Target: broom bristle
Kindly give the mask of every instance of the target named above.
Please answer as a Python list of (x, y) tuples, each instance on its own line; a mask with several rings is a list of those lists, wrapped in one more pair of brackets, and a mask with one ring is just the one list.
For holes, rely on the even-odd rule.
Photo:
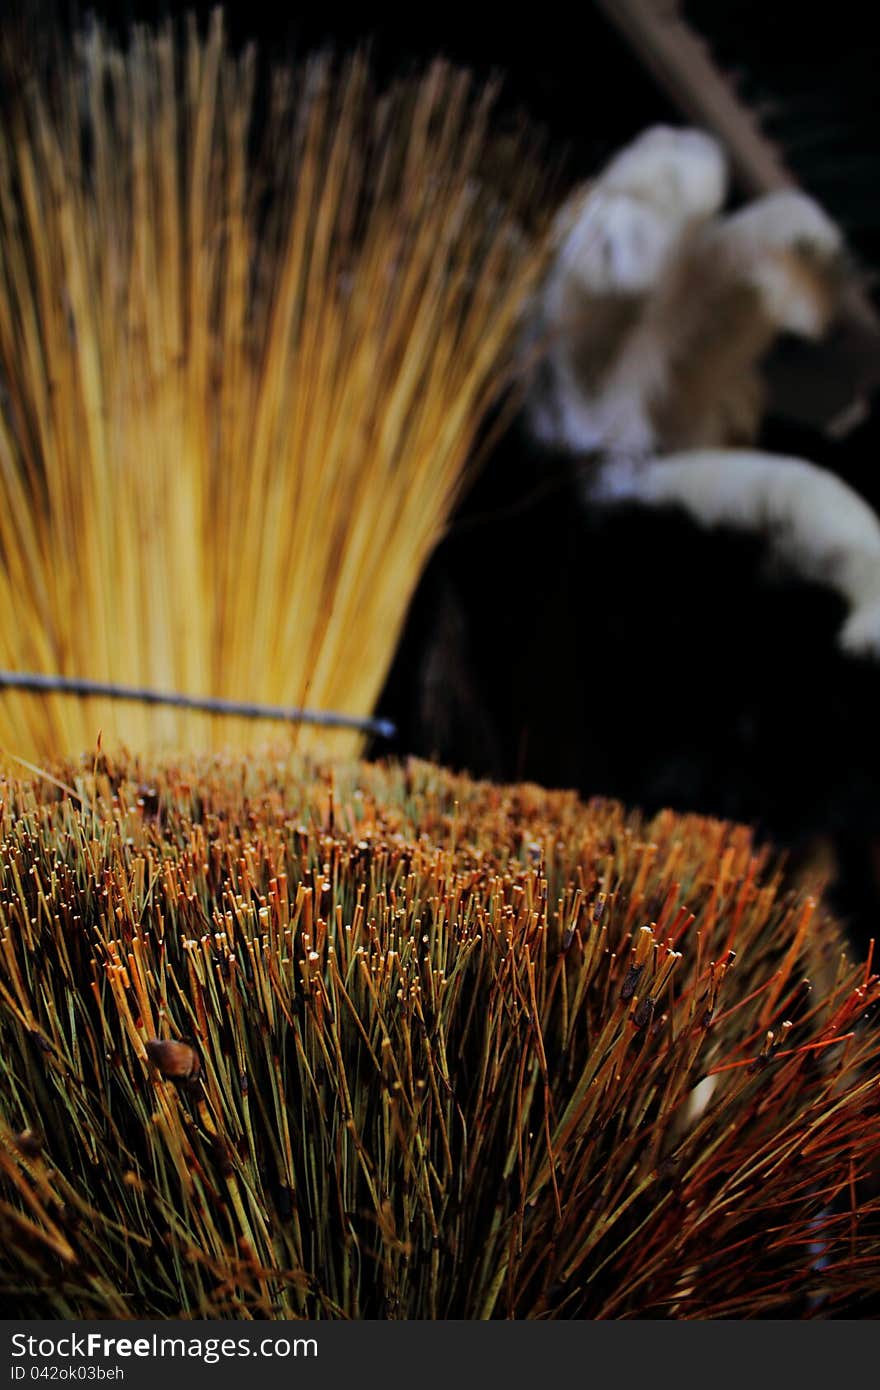
[[(413, 590), (457, 496), (475, 427), (504, 377), (511, 327), (534, 270), (534, 254), (516, 226), (536, 190), (535, 165), (521, 157), (503, 206), (479, 178), (488, 155), (491, 94), (443, 63), (377, 97), (363, 54), (341, 64), (321, 54), (296, 71), (275, 70), (262, 101), (254, 53), (230, 54), (217, 11), (206, 37), (136, 29), (123, 53), (93, 27), (45, 86), (23, 85), (0, 139), (0, 666), (250, 701), (371, 713)], [(0, 743), (22, 756), (44, 758), (93, 746), (97, 730), (140, 749), (252, 741), (253, 727), (135, 706), (0, 692)]]
[(879, 977), (846, 959), (840, 932), (810, 897), (787, 893), (766, 852), (756, 855), (747, 829), (665, 813), (646, 826), (608, 802), (584, 807), (573, 795), (475, 784), (428, 767), (338, 766), (333, 777), (282, 761), (196, 760), (170, 767), (101, 758), (93, 772), (58, 767), (56, 780), (0, 786), (0, 1295), (10, 1316), (696, 1317), (803, 1316), (846, 1311), (880, 1282), (880, 1219), (875, 1170), (880, 1144), (880, 1031), (866, 1017), (880, 1001)]

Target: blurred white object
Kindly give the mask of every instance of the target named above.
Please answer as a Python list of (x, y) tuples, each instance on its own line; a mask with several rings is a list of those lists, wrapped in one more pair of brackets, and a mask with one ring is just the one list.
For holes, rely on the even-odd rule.
[(853, 490), (831, 473), (803, 460), (748, 450), (718, 450), (691, 451), (635, 465), (628, 461), (609, 461), (598, 473), (587, 495), (591, 500), (609, 502), (635, 500), (653, 506), (679, 506), (704, 527), (722, 525), (769, 534), (775, 555), (802, 577), (829, 585), (847, 601), (851, 612), (838, 637), (843, 650), (880, 657), (880, 523), (874, 512)]
[(554, 448), (595, 458), (595, 468), (585, 471), (584, 500), (592, 504), (629, 499), (653, 506), (678, 505), (703, 526), (725, 525), (767, 534), (775, 554), (798, 574), (837, 589), (851, 609), (839, 640), (846, 651), (880, 656), (880, 523), (871, 508), (839, 479), (811, 463), (741, 448), (756, 439), (765, 404), (759, 364), (781, 333), (814, 341), (825, 335), (840, 309), (845, 284), (843, 238), (838, 228), (812, 199), (793, 189), (770, 193), (729, 216), (720, 216), (727, 174), (720, 145), (700, 131), (659, 127), (647, 131), (611, 161), (595, 182), (571, 196), (554, 221), (551, 266), (527, 313), (523, 349), (540, 357), (527, 403), (527, 421), (536, 438)]
[(782, 333), (813, 341), (824, 335), (839, 309), (844, 281), (841, 269), (843, 241), (838, 228), (809, 196), (790, 190), (769, 194), (729, 217), (717, 216), (724, 198), (726, 170), (721, 147), (703, 132), (660, 127), (648, 130), (613, 160), (595, 182), (575, 192), (554, 220), (551, 265), (525, 319), (524, 352), (540, 359), (526, 403), (530, 429), (543, 444), (571, 452), (659, 453), (676, 448), (750, 443), (756, 436), (765, 403), (759, 364)]

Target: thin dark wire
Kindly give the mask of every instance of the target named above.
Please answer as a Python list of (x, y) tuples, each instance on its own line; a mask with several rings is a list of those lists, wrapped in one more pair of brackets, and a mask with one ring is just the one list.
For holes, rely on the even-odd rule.
[(388, 739), (396, 736), (396, 727), (391, 721), (379, 718), (360, 717), (333, 712), (239, 702), (217, 697), (200, 697), (55, 675), (0, 670), (0, 689), (11, 688), (37, 693), (54, 692), (88, 697), (96, 696), (155, 705), (164, 705), (213, 714), (255, 719), (271, 719), (279, 721), (351, 729)]

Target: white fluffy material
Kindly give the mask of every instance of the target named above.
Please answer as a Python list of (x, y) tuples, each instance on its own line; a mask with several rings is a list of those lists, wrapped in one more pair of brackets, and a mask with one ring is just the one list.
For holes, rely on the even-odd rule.
[[(606, 456), (587, 488), (588, 503), (629, 498), (654, 506), (679, 505), (703, 526), (725, 525), (768, 534), (774, 553), (797, 573), (835, 588), (851, 607), (839, 641), (847, 651), (880, 655), (880, 521), (858, 495), (833, 475), (805, 461), (740, 449), (708, 448), (657, 458), (663, 443), (655, 435), (656, 408), (688, 373), (673, 375), (671, 363), (684, 342), (699, 345), (699, 304), (688, 298), (690, 271), (699, 296), (714, 285), (752, 285), (761, 295), (756, 326), (814, 337), (823, 332), (832, 309), (833, 267), (842, 250), (841, 233), (814, 201), (793, 189), (775, 193), (726, 218), (717, 217), (725, 195), (726, 169), (721, 147), (703, 132), (659, 127), (647, 131), (610, 162), (595, 184), (571, 198), (556, 219), (554, 260), (533, 305), (526, 333), (531, 348), (543, 344), (543, 368), (528, 403), (531, 429), (543, 442), (572, 451)], [(742, 339), (748, 351), (760, 352), (760, 336)], [(688, 401), (676, 402), (686, 419)], [(731, 385), (721, 373), (719, 391)], [(741, 367), (748, 385), (748, 356)], [(706, 315), (717, 301), (708, 296)]]
[[(527, 402), (530, 427), (541, 443), (573, 452), (653, 453), (664, 446), (651, 419), (674, 388), (669, 369), (677, 347), (676, 322), (682, 312), (694, 335), (695, 304), (682, 301), (690, 265), (699, 297), (714, 267), (716, 296), (726, 286), (750, 285), (758, 291), (767, 326), (815, 339), (825, 330), (833, 305), (831, 269), (843, 249), (840, 231), (813, 200), (796, 190), (783, 190), (757, 200), (730, 217), (718, 217), (725, 193), (726, 164), (718, 142), (699, 130), (654, 127), (617, 154), (593, 184), (577, 192), (560, 211), (554, 225), (554, 256), (543, 284), (530, 307), (524, 338), (525, 352), (541, 351), (542, 365)], [(629, 304), (633, 319), (625, 331), (611, 332), (605, 358), (602, 352), (607, 313), (624, 312)], [(672, 415), (680, 419), (687, 402)], [(747, 385), (749, 366), (741, 368)]]
[(639, 293), (654, 285), (686, 225), (709, 217), (721, 208), (726, 188), (726, 165), (719, 143), (701, 131), (660, 126), (648, 130), (616, 156), (586, 193), (577, 196), (564, 207), (556, 221), (557, 256), (548, 286), (548, 309), (563, 308), (552, 302), (569, 275), (591, 293)]
[(821, 258), (831, 258), (842, 249), (843, 239), (839, 228), (813, 199), (798, 190), (784, 189), (761, 197), (725, 219), (724, 225), (735, 232), (740, 242), (756, 251), (769, 248), (810, 250)]
[(608, 371), (602, 381), (602, 389), (591, 395), (584, 390), (568, 358), (562, 352), (553, 364), (553, 390), (534, 396), (529, 403), (529, 426), (535, 438), (550, 447), (564, 449), (574, 454), (589, 453), (611, 449), (624, 453), (643, 455), (655, 447), (655, 433), (648, 414), (648, 402), (662, 391), (666, 383), (667, 365), (664, 356), (659, 354), (653, 333), (636, 331), (628, 345), (625, 357)]
[(874, 512), (851, 488), (830, 473), (804, 460), (748, 450), (716, 450), (689, 451), (637, 465), (611, 461), (601, 470), (588, 495), (593, 501), (636, 500), (653, 506), (678, 505), (705, 527), (723, 525), (769, 534), (774, 552), (800, 576), (830, 585), (850, 604), (850, 614), (839, 636), (840, 645), (850, 653), (880, 656), (880, 523)]
[(653, 437), (645, 409), (646, 398), (662, 389), (667, 366), (650, 334), (632, 337), (623, 359), (610, 363), (600, 383), (579, 381), (569, 350), (570, 337), (580, 332), (580, 315), (588, 326), (590, 299), (648, 295), (664, 274), (686, 231), (716, 213), (724, 201), (727, 171), (720, 144), (701, 131), (660, 126), (649, 129), (613, 159), (593, 184), (575, 194), (562, 208), (554, 224), (555, 253), (549, 273), (533, 305), (526, 335), (527, 352), (539, 344), (546, 354), (544, 384), (531, 394), (528, 406), (530, 426), (536, 438), (548, 445), (585, 453), (612, 445), (622, 450), (643, 451), (651, 447)]
[(720, 220), (705, 233), (710, 242), (716, 244), (721, 255), (730, 258), (744, 281), (751, 283), (759, 290), (765, 311), (778, 328), (808, 338), (817, 338), (826, 328), (826, 320), (815, 294), (798, 281), (797, 268), (799, 257), (830, 265), (842, 254), (843, 240), (840, 230), (812, 198), (795, 190), (782, 190), (756, 200), (737, 213)]

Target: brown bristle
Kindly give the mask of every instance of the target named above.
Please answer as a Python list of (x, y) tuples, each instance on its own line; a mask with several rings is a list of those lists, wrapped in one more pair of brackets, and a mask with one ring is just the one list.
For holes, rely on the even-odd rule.
[[(105, 768), (54, 766), (52, 777), (0, 786), (0, 1296), (11, 1316), (164, 1317), (782, 1317), (846, 1312), (879, 1286), (880, 982), (870, 965), (849, 960), (841, 931), (821, 905), (783, 882), (777, 865), (744, 828), (666, 812), (647, 822), (614, 804), (526, 787), (480, 785), (427, 765), (316, 767), (284, 757), (206, 757), (155, 763), (119, 755)], [(39, 1166), (21, 1151), (22, 1131), (46, 1135)], [(156, 813), (144, 814), (142, 787), (154, 790)], [(84, 1219), (59, 1226), (59, 1209)]]

